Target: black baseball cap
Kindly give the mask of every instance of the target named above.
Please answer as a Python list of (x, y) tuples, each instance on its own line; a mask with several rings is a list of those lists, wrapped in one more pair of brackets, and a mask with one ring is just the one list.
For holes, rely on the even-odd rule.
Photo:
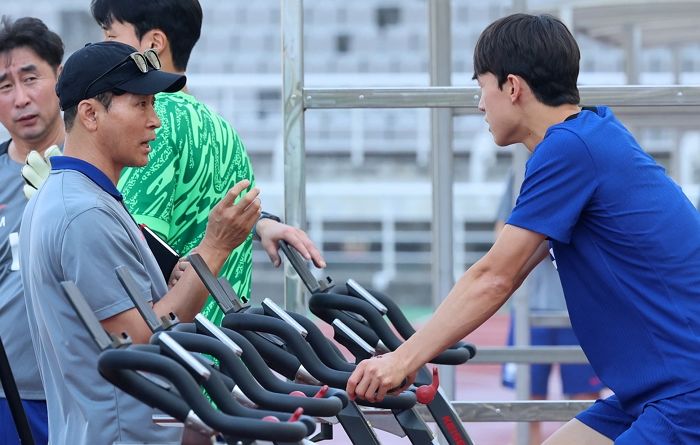
[(82, 100), (94, 97), (98, 94), (110, 91), (118, 91), (136, 94), (148, 95), (163, 92), (175, 92), (181, 90), (186, 82), (186, 76), (164, 72), (150, 67), (146, 73), (142, 72), (134, 62), (125, 63), (136, 49), (129, 45), (113, 41), (105, 41), (92, 44), (88, 44), (71, 55), (65, 63), (56, 85), (56, 92), (59, 98), (61, 110), (65, 110), (78, 104)]

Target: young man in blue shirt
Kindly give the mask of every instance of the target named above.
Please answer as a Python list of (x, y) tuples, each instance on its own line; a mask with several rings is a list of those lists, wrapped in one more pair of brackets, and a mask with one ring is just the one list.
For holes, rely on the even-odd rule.
[(480, 105), (497, 145), (523, 143), (532, 154), (526, 166), (525, 178), (514, 210), (491, 250), (460, 278), (432, 319), (413, 337), (393, 353), (361, 363), (348, 383), (348, 393), (353, 397), (380, 399), (392, 388), (398, 387), (407, 375), (409, 383), (418, 368), (445, 348), (467, 335), (496, 312), (529, 273), (550, 251), (556, 260), (573, 327), (594, 370), (615, 395), (599, 401), (561, 428), (544, 444), (700, 444), (700, 310), (700, 215), (681, 190), (640, 146), (608, 107), (580, 108), (577, 85), (580, 54), (574, 38), (560, 21), (550, 16), (515, 14), (494, 22), (481, 34), (474, 53), (474, 69), (481, 91)]
[[(550, 258), (546, 258), (531, 271), (525, 283), (529, 309), (534, 312), (545, 313), (567, 312), (566, 302), (560, 279), (554, 263)], [(566, 398), (576, 400), (594, 400), (599, 398), (603, 385), (589, 363), (560, 363), (558, 367), (562, 392)], [(530, 346), (581, 346), (572, 327), (537, 326), (530, 326)], [(538, 363), (530, 365), (530, 400), (547, 400), (549, 383), (554, 363)], [(505, 190), (498, 207), (495, 226), (496, 236), (500, 233), (511, 213), (513, 206), (515, 173), (509, 172)], [(505, 387), (516, 388), (516, 363), (505, 363), (502, 372), (502, 382)], [(541, 444), (543, 433), (542, 422), (529, 422), (530, 444)], [(508, 346), (513, 346), (515, 333), (515, 313), (511, 317), (507, 340)]]

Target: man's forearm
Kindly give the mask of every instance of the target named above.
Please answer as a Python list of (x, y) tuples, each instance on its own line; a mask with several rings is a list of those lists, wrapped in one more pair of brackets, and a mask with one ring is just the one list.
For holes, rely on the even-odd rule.
[(411, 373), (440, 353), (473, 331), (494, 314), (520, 285), (534, 267), (546, 257), (548, 252), (548, 245), (545, 240), (537, 246), (517, 273), (513, 271), (504, 273), (502, 267), (494, 267), (492, 262), (482, 259), (463, 274), (428, 323), (396, 351)]
[(417, 331), (412, 337), (395, 351), (405, 365), (408, 373), (413, 372), (453, 344), (462, 339), (474, 330), (494, 314), (503, 304), (514, 290), (512, 284), (495, 274), (481, 268), (478, 263), (463, 274), (427, 324)]

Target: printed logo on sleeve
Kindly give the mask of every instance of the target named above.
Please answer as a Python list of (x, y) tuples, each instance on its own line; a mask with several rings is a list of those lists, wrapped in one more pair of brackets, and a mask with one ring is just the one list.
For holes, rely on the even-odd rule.
[(554, 268), (558, 270), (556, 259), (556, 258), (553, 247), (550, 247), (549, 251), (550, 259), (551, 260), (554, 267)]

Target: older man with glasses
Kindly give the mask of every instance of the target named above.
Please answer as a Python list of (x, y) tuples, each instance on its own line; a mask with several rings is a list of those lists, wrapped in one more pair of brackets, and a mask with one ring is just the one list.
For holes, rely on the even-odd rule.
[[(116, 42), (102, 42), (81, 48), (67, 60), (56, 87), (64, 117), (66, 136), (64, 156), (52, 157), (52, 173), (26, 206), (20, 236), (22, 278), (25, 290), (30, 329), (46, 393), (49, 424), (49, 442), (55, 444), (162, 443), (179, 441), (180, 431), (152, 425), (153, 410), (113, 387), (99, 375), (97, 368), (98, 349), (72, 309), (59, 286), (62, 281), (74, 281), (107, 331), (126, 332), (134, 342), (147, 342), (150, 332), (118, 281), (115, 268), (125, 266), (132, 272), (157, 314), (164, 315), (174, 311), (182, 321), (191, 321), (205, 303), (208, 293), (190, 267), (172, 288), (168, 289), (165, 279), (138, 226), (125, 208), (116, 184), (124, 167), (145, 165), (160, 121), (153, 108), (154, 93), (180, 90), (185, 82), (185, 76), (159, 71), (157, 58), (135, 52), (134, 47)], [(237, 200), (238, 196), (249, 186), (249, 181), (241, 181), (231, 188), (211, 211), (205, 236), (196, 248), (212, 270), (218, 272), (231, 251), (246, 240), (260, 213), (258, 190), (254, 188)]]

